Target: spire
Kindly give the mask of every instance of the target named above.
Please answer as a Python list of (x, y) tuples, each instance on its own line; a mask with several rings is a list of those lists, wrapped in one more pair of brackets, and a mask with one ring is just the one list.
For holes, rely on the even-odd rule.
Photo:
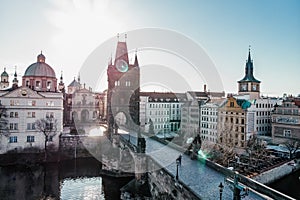
[(14, 89), (18, 87), (18, 83), (17, 74), (16, 69), (17, 71), (17, 67), (15, 65), (15, 70), (13, 82), (11, 83), (13, 83), (12, 88), (14, 88)]
[(248, 60), (247, 62), (249, 63), (253, 61), (251, 59), (251, 55), (250, 51), (251, 45), (249, 45), (249, 49)]
[(137, 51), (136, 49), (135, 55), (134, 66), (139, 67), (139, 65), (137, 55)]
[(260, 83), (260, 81), (258, 81), (258, 80), (254, 78), (253, 71), (253, 60), (251, 58), (250, 46), (251, 48), (250, 44), (249, 47), (248, 60), (246, 62), (245, 71), (245, 75), (243, 79), (237, 82), (256, 82)]
[(78, 77), (77, 80), (80, 84), (80, 73), (78, 73)]
[(60, 82), (63, 83), (63, 71), (61, 71), (61, 73)]
[(15, 66), (15, 70), (14, 77), (17, 78), (17, 71), (16, 73), (17, 66)]

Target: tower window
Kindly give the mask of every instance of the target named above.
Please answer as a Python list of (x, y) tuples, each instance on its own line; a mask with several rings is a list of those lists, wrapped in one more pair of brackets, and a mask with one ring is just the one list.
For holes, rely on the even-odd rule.
[(115, 81), (115, 86), (120, 86), (120, 81)]

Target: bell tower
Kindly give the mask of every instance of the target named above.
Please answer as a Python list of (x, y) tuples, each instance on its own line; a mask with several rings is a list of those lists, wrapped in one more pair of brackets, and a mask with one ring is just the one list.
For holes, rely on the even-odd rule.
[(4, 68), (4, 70), (1, 74), (0, 89), (5, 89), (9, 87), (9, 76), (7, 72), (6, 73), (6, 68)]
[(253, 60), (251, 59), (250, 48), (249, 46), (249, 50), (248, 59), (246, 62), (245, 71), (245, 75), (243, 79), (239, 81), (238, 82), (238, 93), (243, 95), (244, 94), (245, 94), (250, 96), (250, 99), (258, 99), (260, 96), (260, 81), (254, 78), (253, 71)]
[(116, 51), (114, 63), (112, 61), (112, 57), (108, 65), (107, 72), (108, 80), (107, 103), (107, 109), (108, 137), (111, 138), (113, 134), (117, 134), (119, 126), (122, 126), (129, 130), (133, 130), (137, 131), (139, 127), (139, 107), (140, 85), (140, 69), (138, 64), (137, 55), (135, 55), (135, 60), (133, 65), (129, 63), (128, 53), (126, 39), (127, 36), (125, 34), (125, 41), (118, 41)]

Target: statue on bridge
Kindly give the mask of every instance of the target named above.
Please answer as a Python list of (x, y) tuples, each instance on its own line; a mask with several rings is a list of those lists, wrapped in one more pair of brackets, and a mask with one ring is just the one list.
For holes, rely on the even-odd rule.
[(194, 139), (188, 150), (189, 150), (190, 158), (192, 159), (196, 159), (198, 155), (198, 152), (201, 148), (202, 143), (201, 138), (199, 134), (197, 134), (197, 135)]

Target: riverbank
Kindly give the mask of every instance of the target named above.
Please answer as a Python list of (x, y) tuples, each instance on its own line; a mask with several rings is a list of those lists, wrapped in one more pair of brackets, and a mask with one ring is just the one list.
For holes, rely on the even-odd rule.
[(300, 169), (300, 160), (296, 160), (296, 159), (285, 163), (277, 167), (273, 168), (258, 175), (251, 178), (259, 182), (268, 185), (266, 184), (270, 184), (277, 180), (281, 179), (283, 177), (293, 173), (294, 172)]

